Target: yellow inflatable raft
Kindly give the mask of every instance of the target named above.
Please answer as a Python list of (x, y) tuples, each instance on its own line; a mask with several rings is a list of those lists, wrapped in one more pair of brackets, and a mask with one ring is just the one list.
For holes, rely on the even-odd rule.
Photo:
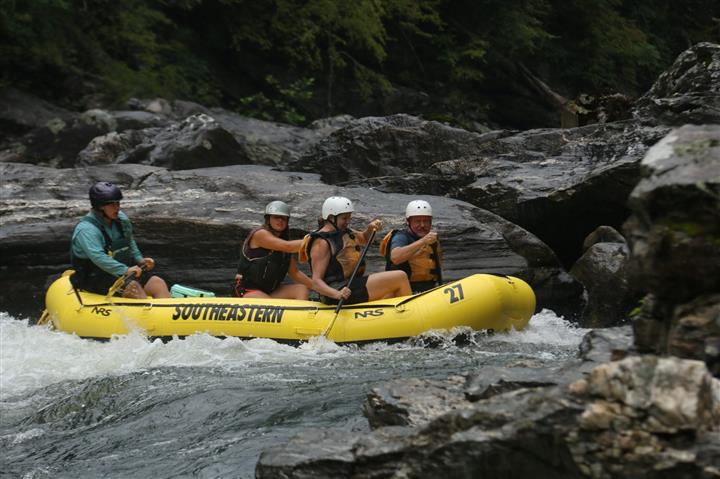
[(477, 330), (494, 330), (523, 329), (535, 310), (535, 294), (525, 282), (517, 278), (478, 274), (447, 284), (417, 295), (343, 306), (335, 320), (335, 307), (309, 301), (265, 299), (248, 299), (228, 297), (148, 299), (136, 300), (75, 291), (71, 285), (68, 271), (51, 285), (46, 294), (46, 311), (43, 321), (49, 321), (56, 329), (86, 338), (105, 339), (137, 330), (150, 337), (170, 338), (202, 333), (224, 337), (255, 338), (259, 337), (292, 342), (302, 341), (325, 333), (329, 339), (337, 343), (395, 340), (412, 337), (431, 330), (444, 330), (464, 326)]

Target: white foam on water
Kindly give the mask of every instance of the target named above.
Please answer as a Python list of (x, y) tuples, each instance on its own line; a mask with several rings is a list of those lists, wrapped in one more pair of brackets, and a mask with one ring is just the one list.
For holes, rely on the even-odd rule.
[[(219, 367), (229, 370), (256, 365), (283, 364), (298, 366), (355, 355), (372, 357), (377, 354), (422, 349), (422, 345), (406, 342), (397, 344), (373, 343), (360, 348), (355, 346), (340, 346), (324, 337), (316, 337), (296, 347), (261, 338), (242, 340), (235, 338), (220, 339), (203, 333), (165, 343), (159, 340), (150, 341), (140, 333), (135, 332), (104, 342), (82, 339), (70, 334), (55, 331), (43, 326), (30, 326), (27, 319), (18, 319), (5, 312), (0, 312), (0, 401), (66, 380), (77, 380), (110, 375), (120, 375), (161, 367)], [(525, 330), (491, 336), (494, 342), (537, 344), (570, 347), (579, 345), (583, 336), (589, 330), (579, 328), (548, 310), (544, 310), (534, 316)], [(431, 332), (425, 334), (439, 340), (439, 349), (455, 349), (452, 339), (458, 331), (450, 332)], [(474, 349), (473, 354), (498, 354)]]
[(248, 340), (233, 338), (221, 339), (204, 334), (193, 335), (183, 340), (175, 340), (164, 343), (159, 340), (151, 341), (139, 333), (134, 332), (105, 342), (86, 340), (70, 334), (55, 331), (43, 326), (30, 326), (27, 319), (17, 319), (5, 312), (0, 312), (0, 401), (65, 380), (80, 380), (92, 377), (129, 373), (159, 367), (220, 367), (231, 369), (238, 367), (246, 368), (254, 363), (285, 363), (311, 362), (322, 359), (330, 354), (347, 354), (342, 348), (324, 338), (304, 344), (299, 348), (260, 338)]
[(499, 334), (494, 337), (498, 341), (504, 341), (517, 343), (540, 344), (563, 346), (575, 346), (580, 344), (583, 337), (591, 329), (583, 329), (566, 320), (549, 309), (543, 309), (532, 317), (527, 327), (521, 331), (512, 331), (507, 334)]
[(45, 431), (39, 428), (33, 428), (26, 431), (12, 435), (13, 437), (12, 443), (15, 444), (23, 443), (44, 435)]

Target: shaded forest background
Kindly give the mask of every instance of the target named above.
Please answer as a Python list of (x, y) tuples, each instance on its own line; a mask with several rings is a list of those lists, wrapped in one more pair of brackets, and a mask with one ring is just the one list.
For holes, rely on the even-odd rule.
[(180, 99), (231, 109), (253, 117), (303, 125), (322, 117), (345, 113), (357, 116), (409, 113), (469, 128), (482, 124), (523, 128), (557, 125), (557, 116), (527, 83), (527, 71), (566, 98), (575, 99), (621, 93), (632, 98), (642, 94), (681, 51), (700, 41), (720, 42), (720, 3), (716, 0), (197, 0), (0, 0), (0, 87), (9, 86), (28, 91), (68, 108), (121, 107), (130, 97)]

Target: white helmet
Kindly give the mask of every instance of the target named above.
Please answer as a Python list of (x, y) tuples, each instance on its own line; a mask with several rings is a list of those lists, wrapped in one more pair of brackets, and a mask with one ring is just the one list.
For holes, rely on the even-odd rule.
[(265, 215), (272, 215), (290, 217), (290, 210), (289, 206), (285, 203), (281, 201), (273, 201), (268, 203), (265, 209)]
[(432, 217), (432, 208), (430, 204), (426, 201), (422, 200), (414, 200), (409, 202), (406, 208), (406, 219), (415, 216), (428, 216)]
[(333, 196), (325, 200), (322, 207), (322, 219), (327, 220), (330, 215), (336, 216), (343, 213), (352, 213), (354, 210), (352, 202), (347, 197)]

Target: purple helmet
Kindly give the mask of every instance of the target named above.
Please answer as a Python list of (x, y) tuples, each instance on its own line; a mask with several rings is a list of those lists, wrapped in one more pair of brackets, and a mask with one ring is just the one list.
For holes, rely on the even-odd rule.
[(119, 187), (112, 183), (108, 182), (98, 182), (89, 189), (89, 198), (93, 208), (99, 208), (108, 203), (116, 202), (122, 200), (123, 196)]

